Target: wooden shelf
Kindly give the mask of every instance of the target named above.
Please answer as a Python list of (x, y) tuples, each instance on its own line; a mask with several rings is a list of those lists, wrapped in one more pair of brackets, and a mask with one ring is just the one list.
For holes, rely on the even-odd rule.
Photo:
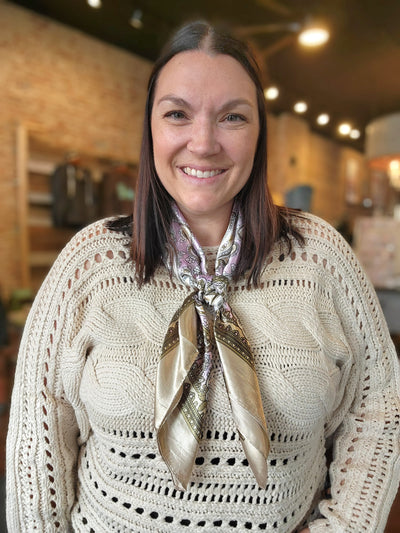
[(30, 191), (28, 194), (28, 201), (30, 205), (32, 205), (51, 206), (53, 204), (53, 200), (51, 194), (48, 192), (34, 191)]
[(51, 176), (56, 166), (54, 162), (52, 161), (37, 159), (28, 159), (27, 164), (27, 170), (29, 173), (33, 173), (47, 176)]
[[(23, 287), (36, 291), (41, 284), (49, 269), (62, 249), (77, 231), (78, 227), (55, 227), (53, 210), (54, 204), (52, 189), (52, 177), (56, 168), (67, 160), (66, 155), (72, 153), (71, 147), (57, 146), (50, 134), (46, 137), (45, 132), (35, 132), (20, 124), (17, 128), (16, 142), (19, 221), (21, 278)], [(91, 213), (94, 218), (101, 218), (105, 210), (104, 201), (113, 197), (109, 193), (109, 189), (101, 189), (104, 184), (120, 185), (119, 181), (108, 180), (102, 183), (103, 177), (110, 172), (125, 174), (123, 178), (131, 177), (130, 173), (135, 165), (128, 162), (123, 164), (108, 158), (103, 158), (86, 154), (79, 154), (79, 166), (83, 169), (89, 169), (95, 192), (94, 199), (99, 201), (98, 212)], [(130, 211), (131, 199), (127, 204)], [(77, 222), (77, 219), (72, 219), (71, 224)], [(113, 213), (117, 215), (123, 212)]]

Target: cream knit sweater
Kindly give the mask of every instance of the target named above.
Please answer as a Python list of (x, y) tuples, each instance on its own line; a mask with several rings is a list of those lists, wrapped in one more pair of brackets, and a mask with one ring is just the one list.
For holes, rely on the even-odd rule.
[[(36, 299), (26, 325), (15, 376), (7, 448), (7, 505), (9, 533), (37, 532), (171, 532), (192, 531), (198, 533), (260, 531), (291, 533), (308, 521), (312, 533), (382, 532), (398, 485), (400, 465), (399, 457), (400, 387), (398, 361), (377, 300), (350, 248), (329, 225), (311, 215), (299, 223), (307, 239), (304, 249), (296, 245), (289, 256), (279, 245), (267, 262), (260, 287), (248, 289), (244, 281), (231, 287), (228, 299), (243, 326), (253, 350), (271, 444), (268, 488), (260, 490), (245, 458), (234, 426), (218, 359), (212, 371), (207, 420), (191, 482), (186, 492), (175, 491), (166, 467), (158, 453), (153, 425), (154, 388), (159, 351), (170, 319), (189, 291), (171, 280), (161, 267), (152, 282), (138, 291), (128, 256), (129, 237), (109, 231), (101, 221), (81, 231), (65, 248), (51, 270)], [(326, 450), (333, 442), (333, 461), (330, 466), (331, 497), (326, 497)], [(210, 261), (216, 251), (207, 250)]]

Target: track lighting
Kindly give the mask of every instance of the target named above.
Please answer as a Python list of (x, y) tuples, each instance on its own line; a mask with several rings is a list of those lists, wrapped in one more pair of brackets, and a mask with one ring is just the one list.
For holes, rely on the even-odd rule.
[(102, 7), (102, 1), (100, 0), (87, 0), (87, 2), (90, 7), (98, 9), (98, 8)]
[(141, 29), (143, 26), (143, 14), (142, 10), (138, 9), (135, 9), (131, 17), (129, 22), (132, 27), (136, 29)]

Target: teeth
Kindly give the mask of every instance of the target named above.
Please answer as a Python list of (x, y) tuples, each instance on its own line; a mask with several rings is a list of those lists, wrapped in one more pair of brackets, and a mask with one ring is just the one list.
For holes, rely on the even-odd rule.
[(221, 170), (201, 171), (188, 167), (184, 167), (183, 170), (186, 174), (194, 177), (201, 178), (209, 178), (221, 173), (223, 171)]

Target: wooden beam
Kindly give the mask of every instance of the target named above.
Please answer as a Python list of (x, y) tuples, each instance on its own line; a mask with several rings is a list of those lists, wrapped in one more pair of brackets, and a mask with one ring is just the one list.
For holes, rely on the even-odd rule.
[(18, 229), (20, 245), (20, 272), (21, 286), (25, 288), (30, 288), (31, 284), (29, 262), (29, 254), (28, 215), (28, 184), (27, 167), (28, 145), (28, 133), (26, 127), (22, 124), (18, 124), (16, 132), (16, 170), (17, 192), (18, 220)]

